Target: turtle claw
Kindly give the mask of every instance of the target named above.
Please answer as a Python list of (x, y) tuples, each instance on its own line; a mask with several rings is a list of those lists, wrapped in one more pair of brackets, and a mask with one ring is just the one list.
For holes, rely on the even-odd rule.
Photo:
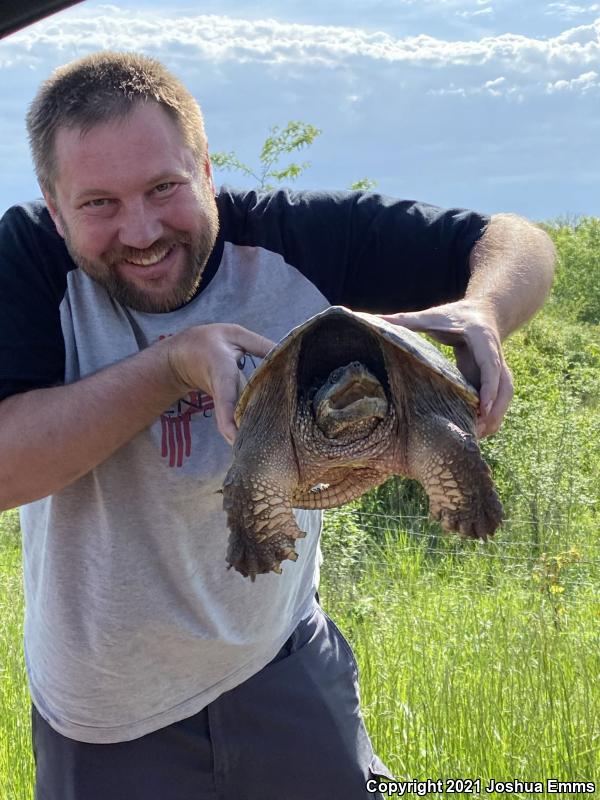
[(290, 506), (286, 513), (282, 512), (273, 517), (257, 519), (247, 514), (237, 514), (238, 506), (229, 496), (226, 507), (230, 532), (226, 561), (245, 577), (250, 577), (253, 582), (257, 574), (263, 574), (271, 572), (281, 573), (281, 563), (286, 560), (297, 561), (298, 555), (294, 546), (296, 540), (306, 537), (306, 533), (298, 528)]
[(294, 547), (296, 540), (307, 536), (298, 527), (292, 511), (290, 495), (283, 488), (273, 483), (259, 482), (233, 469), (226, 476), (223, 486), (223, 506), (226, 513), (230, 533), (226, 561), (245, 577), (250, 577), (254, 582), (256, 575), (272, 572), (281, 573), (281, 563), (286, 560), (297, 561), (298, 555)]
[[(247, 533), (242, 537), (236, 537), (232, 531), (230, 538), (227, 559), (229, 563), (229, 568), (233, 567), (245, 577), (250, 577), (253, 582), (257, 574), (265, 574), (272, 571), (278, 574), (282, 572), (281, 563), (286, 560), (295, 562), (298, 558), (298, 554), (293, 546), (293, 538), (283, 533), (269, 537), (265, 542), (257, 542), (252, 540)], [(301, 538), (299, 535), (294, 538)]]
[(444, 533), (457, 533), (462, 539), (475, 539), (486, 541), (492, 537), (502, 520), (502, 507), (494, 492), (484, 507), (477, 513), (477, 507), (472, 498), (467, 498), (468, 502), (462, 507), (450, 509), (442, 506), (434, 509), (430, 515), (431, 519), (440, 521)]

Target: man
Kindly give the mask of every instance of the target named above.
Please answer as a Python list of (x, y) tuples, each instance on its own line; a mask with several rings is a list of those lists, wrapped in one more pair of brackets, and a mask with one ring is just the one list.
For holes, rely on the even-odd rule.
[(481, 388), (480, 434), (496, 431), (513, 391), (499, 341), (539, 308), (550, 286), (555, 253), (545, 234), (517, 217), (480, 215), (356, 193), (239, 193), (222, 190), (216, 200), (200, 110), (186, 89), (158, 63), (142, 56), (100, 53), (57, 70), (40, 89), (27, 117), (35, 166), (45, 201), (9, 210), (0, 227), (0, 390), (0, 507), (22, 506), (26, 600), (25, 646), (32, 700), (38, 800), (180, 800), (224, 798), (306, 800), (367, 798), (366, 779), (386, 771), (373, 752), (358, 709), (355, 662), (347, 644), (316, 602), (319, 521), (306, 512), (301, 527), (312, 532), (298, 544), (300, 559), (252, 584), (225, 566), (226, 534), (219, 490), (236, 433), (233, 414), (244, 370), (294, 325), (335, 302), (375, 312), (454, 344), (460, 369)]

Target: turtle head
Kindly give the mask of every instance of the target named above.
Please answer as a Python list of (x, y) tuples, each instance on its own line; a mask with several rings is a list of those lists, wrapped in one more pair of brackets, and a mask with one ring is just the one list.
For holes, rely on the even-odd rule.
[(358, 434), (367, 436), (388, 413), (388, 403), (385, 392), (380, 382), (361, 362), (354, 361), (332, 371), (325, 382), (314, 393), (312, 404), (316, 424), (327, 438), (338, 438), (354, 431)]

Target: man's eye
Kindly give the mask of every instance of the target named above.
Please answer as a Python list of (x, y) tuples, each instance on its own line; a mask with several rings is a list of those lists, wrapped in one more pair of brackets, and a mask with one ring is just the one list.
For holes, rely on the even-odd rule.
[(106, 198), (98, 198), (89, 201), (85, 204), (89, 207), (96, 208), (102, 208), (106, 206), (110, 203), (110, 200)]
[(164, 193), (170, 190), (174, 185), (172, 182), (166, 182), (158, 184), (155, 188), (156, 193)]

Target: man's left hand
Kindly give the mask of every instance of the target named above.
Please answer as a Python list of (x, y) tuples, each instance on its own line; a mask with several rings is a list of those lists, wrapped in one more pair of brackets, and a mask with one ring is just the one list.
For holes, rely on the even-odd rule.
[(479, 390), (480, 406), (477, 428), (479, 438), (495, 433), (499, 428), (513, 395), (512, 376), (504, 358), (499, 334), (493, 315), (479, 304), (466, 299), (416, 312), (409, 312), (379, 316), (391, 323), (403, 326), (415, 331), (426, 333), (442, 343), (453, 347), (458, 368), (467, 380)]

